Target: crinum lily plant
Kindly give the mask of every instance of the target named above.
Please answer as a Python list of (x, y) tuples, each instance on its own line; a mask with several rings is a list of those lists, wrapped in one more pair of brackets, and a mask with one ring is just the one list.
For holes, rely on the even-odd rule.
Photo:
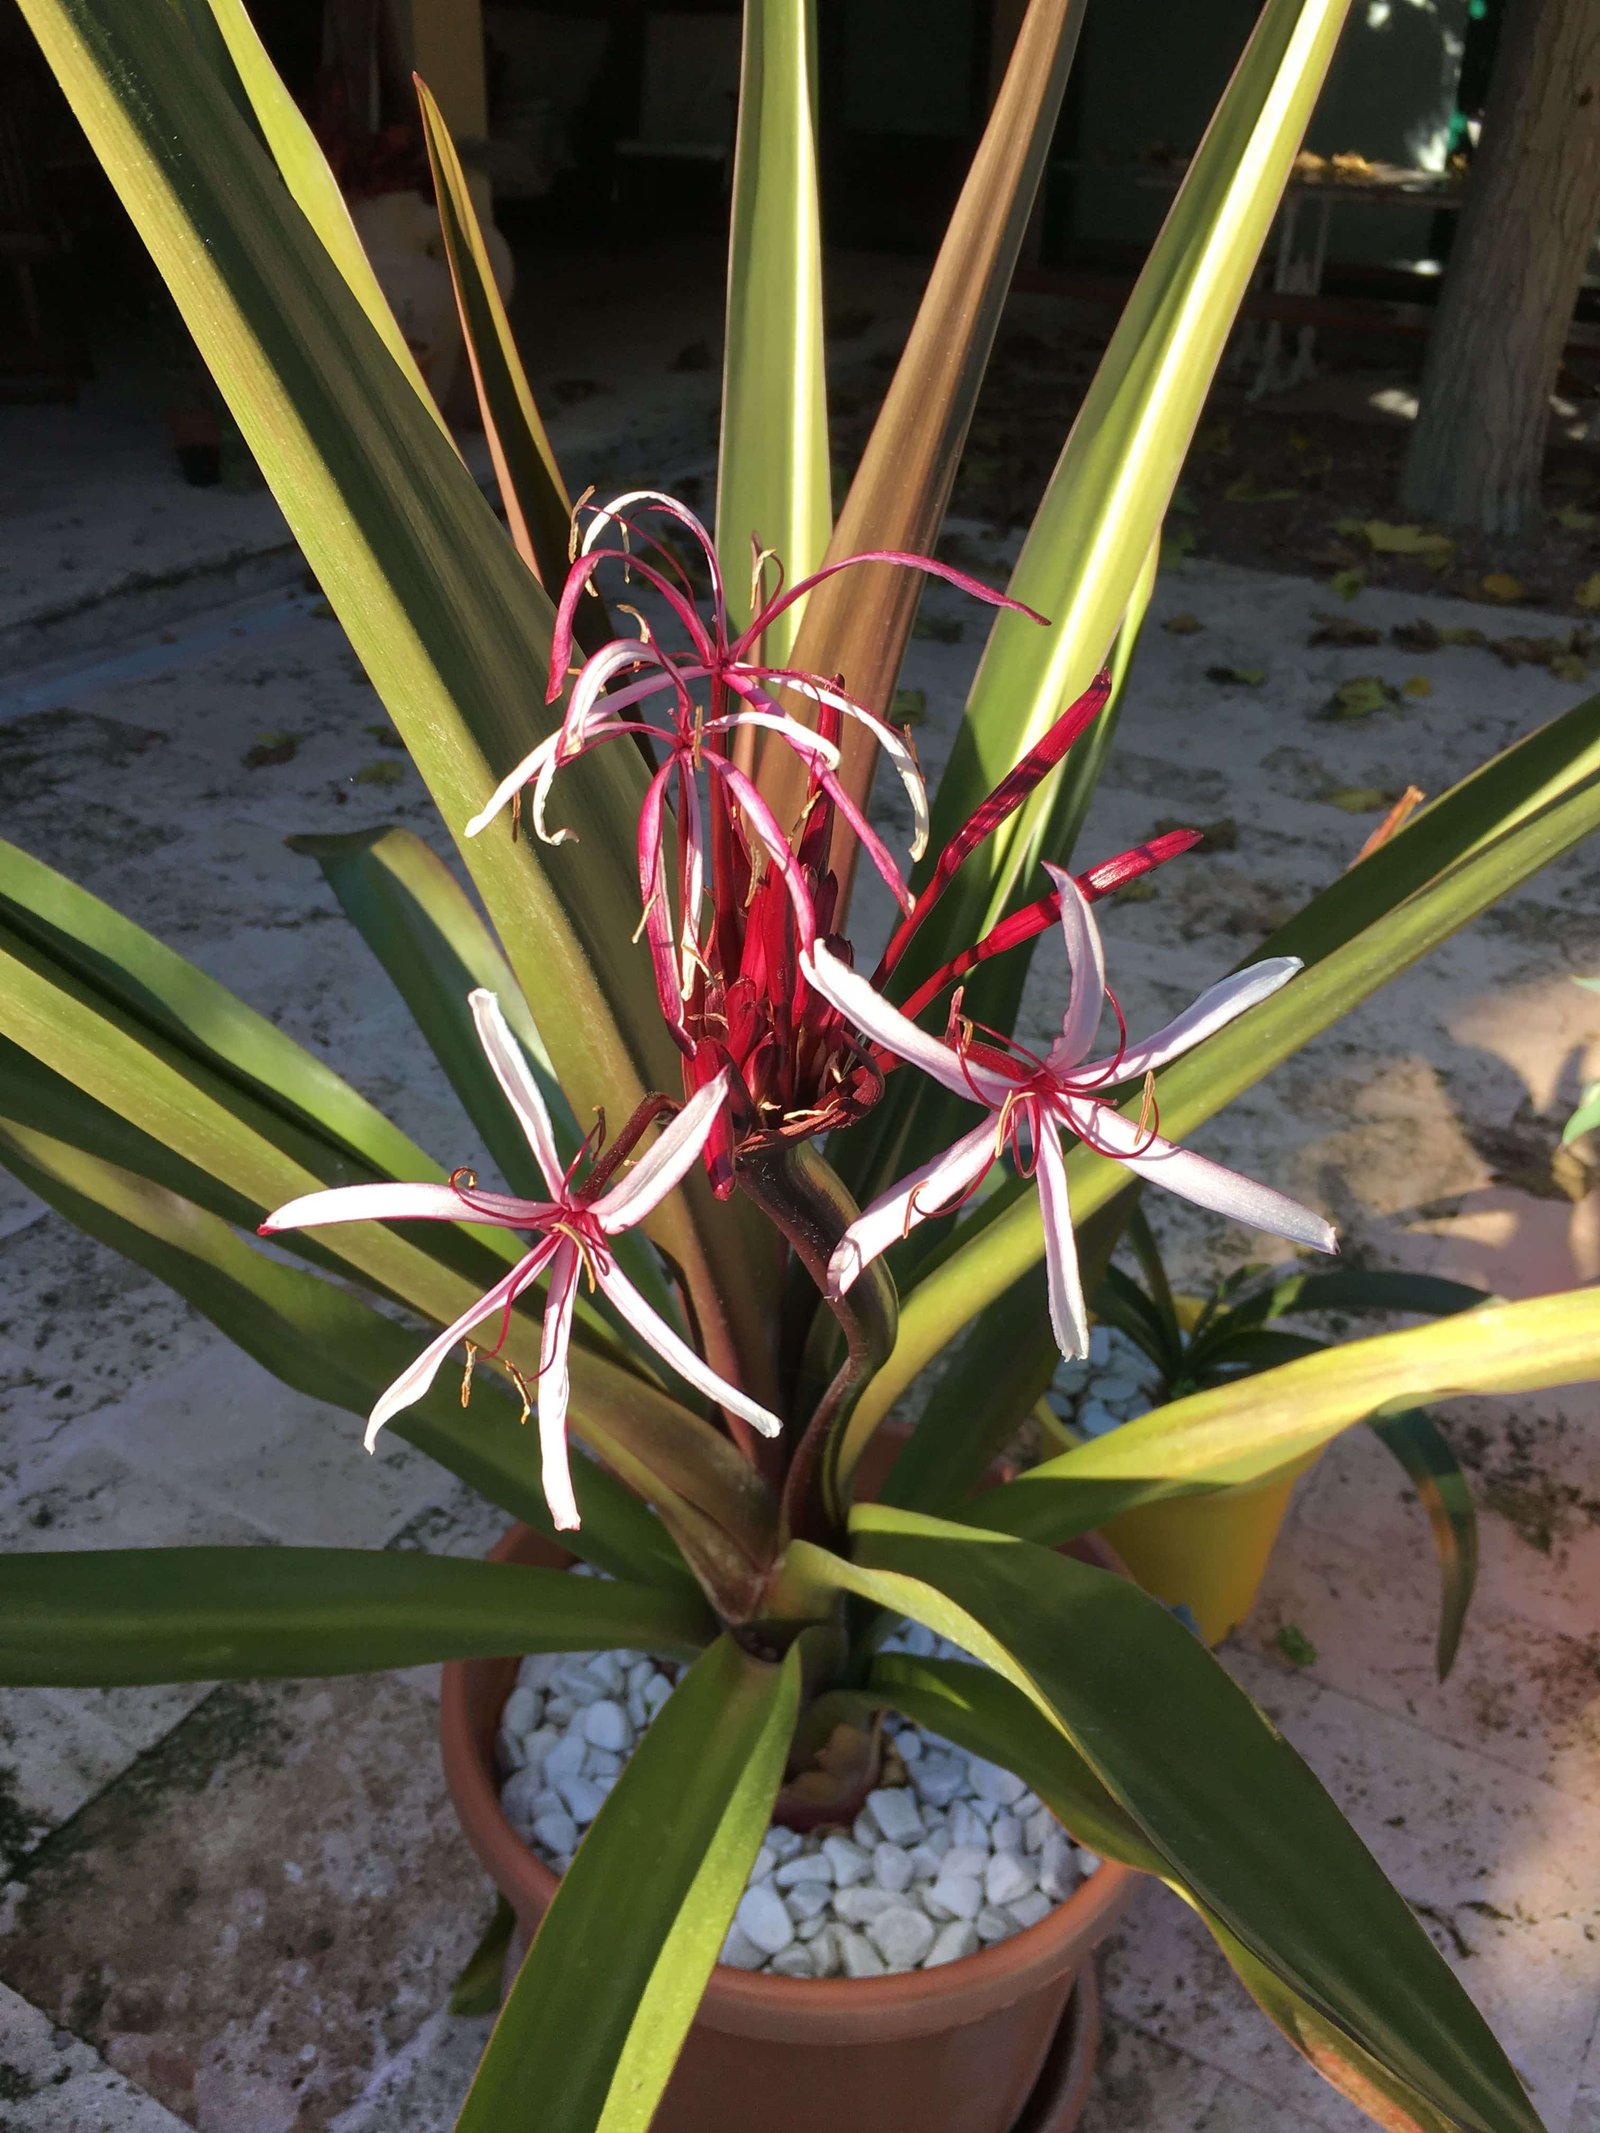
[[(1091, 862), (1074, 856), (1118, 723), (1171, 490), (1340, 30), (1345, 0), (1269, 0), (1090, 388), (1003, 595), (933, 555), (984, 366), (1052, 136), (1080, 18), (1075, 0), (1033, 0), (875, 429), (834, 523), (824, 377), (810, 8), (801, 0), (746, 0), (715, 527), (647, 488), (576, 517), (510, 334), (461, 164), (426, 89), (422, 118), (503, 524), (458, 456), (316, 149), (237, 0), (23, 0), (22, 7), (433, 797), (460, 872), (408, 829), (298, 838), (404, 998), (469, 1118), (446, 1168), (310, 1053), (137, 926), (14, 845), (0, 847), (0, 1160), (66, 1216), (153, 1271), (285, 1381), (398, 1434), (601, 1573), (337, 1548), (95, 1550), (0, 1557), (0, 1680), (58, 1685), (328, 1674), (477, 1656), (637, 1647), (690, 1662), (588, 1831), (511, 1990), (459, 2124), (502, 2133), (538, 2094), (541, 2133), (642, 2129), (670, 2073), (776, 1801), (842, 1722), (869, 1739), (888, 1708), (1017, 1773), (1093, 1850), (1163, 1879), (1192, 1906), (1263, 2010), (1321, 2071), (1384, 2123), (1432, 2133), (1538, 2133), (1539, 2119), (1469, 1997), (1324, 1789), (1186, 1626), (1131, 1581), (1061, 1551), (1115, 1513), (1271, 1476), (1397, 1400), (1558, 1384), (1594, 1374), (1600, 1338), (1591, 1294), (1489, 1305), (1185, 1391), (1148, 1417), (995, 1481), (1062, 1354), (1081, 1354), (1112, 1255), (1150, 1184), (1316, 1252), (1334, 1241), (1322, 1217), (1187, 1145), (1207, 1117), (1600, 822), (1600, 701), (1581, 704), (1415, 815), (1163, 1029), (1130, 1037), (1106, 977), (1095, 903), (1192, 843), (1181, 831)], [(892, 715), (897, 672), (930, 574), (992, 609), (991, 631), (936, 791)], [(1017, 1035), (1030, 948), (1054, 933), (1065, 944), (1066, 995), (1041, 1044)], [(883, 1648), (901, 1618), (945, 1635), (967, 1658), (915, 1661)], [(882, 945), (850, 917), (860, 857), (895, 913)]]

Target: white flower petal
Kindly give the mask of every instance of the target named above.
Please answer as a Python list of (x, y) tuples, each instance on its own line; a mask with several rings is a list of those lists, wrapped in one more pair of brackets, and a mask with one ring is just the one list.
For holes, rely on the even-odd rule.
[[(555, 753), (560, 737), (559, 733), (544, 739), (501, 780), (482, 809), (466, 823), (466, 834), (473, 838), (481, 833), (520, 789), (538, 775), (546, 792), (555, 766)], [(559, 841), (561, 832), (545, 841)]]
[(1240, 1175), (1204, 1157), (1148, 1133), (1114, 1109), (1070, 1098), (1059, 1103), (1067, 1124), (1091, 1146), (1121, 1162), (1138, 1176), (1212, 1211), (1312, 1249), (1330, 1253), (1337, 1250), (1336, 1232), (1323, 1218), (1286, 1195)]
[(592, 1212), (609, 1235), (632, 1227), (645, 1218), (688, 1173), (700, 1157), (731, 1087), (727, 1070), (695, 1092), (646, 1153), (592, 1204)]
[(1103, 1076), (1106, 1083), (1142, 1079), (1146, 1073), (1160, 1069), (1255, 1005), (1268, 998), (1304, 967), (1299, 958), (1285, 957), (1266, 960), (1224, 979), (1201, 995), (1186, 1011), (1139, 1043), (1127, 1046), (1120, 1058), (1107, 1057), (1083, 1069), (1084, 1077)]
[(1049, 1311), (1058, 1346), (1067, 1359), (1085, 1359), (1089, 1352), (1089, 1327), (1071, 1218), (1067, 1179), (1057, 1131), (1048, 1113), (1043, 1114), (1037, 1127), (1036, 1172), (1045, 1239)]
[(951, 1048), (924, 1030), (884, 999), (865, 978), (850, 969), (821, 942), (801, 962), (808, 983), (869, 1038), (920, 1068), (952, 1092), (997, 1108), (1011, 1091), (1014, 1084), (981, 1067), (962, 1063)]
[(567, 1197), (562, 1166), (547, 1108), (519, 1044), (514, 1039), (494, 993), (477, 987), (468, 996), (479, 1040), (505, 1097), (516, 1114), (554, 1197), (562, 1201)]
[(470, 1199), (449, 1184), (383, 1182), (323, 1190), (296, 1198), (268, 1216), (259, 1228), (266, 1233), (354, 1221), (412, 1219), (464, 1221), (522, 1229), (536, 1227), (553, 1212), (548, 1203), (529, 1202), (509, 1195), (474, 1192)]
[(828, 1270), (829, 1294), (843, 1296), (868, 1265), (925, 1219), (945, 1211), (982, 1176), (996, 1158), (996, 1130), (992, 1120), (986, 1120), (942, 1153), (914, 1170), (874, 1201), (851, 1223), (833, 1253)]
[(717, 1374), (650, 1305), (615, 1265), (597, 1274), (600, 1287), (616, 1309), (679, 1376), (764, 1435), (775, 1436), (781, 1428), (781, 1420)]
[(576, 1292), (582, 1265), (577, 1251), (569, 1242), (561, 1243), (552, 1258), (542, 1334), (537, 1403), (543, 1492), (556, 1530), (576, 1530), (580, 1522), (571, 1476), (566, 1429), (570, 1392), (569, 1350)]
[(1073, 1068), (1087, 1055), (1098, 1028), (1105, 1002), (1105, 976), (1104, 957), (1099, 932), (1086, 898), (1069, 872), (1047, 862), (1046, 869), (1060, 894), (1062, 930), (1070, 968), (1069, 1000), (1060, 1035), (1048, 1053), (1048, 1066), (1056, 1073)]
[(380, 1397), (369, 1417), (364, 1440), (367, 1451), (373, 1451), (378, 1434), (388, 1420), (423, 1397), (429, 1390), (438, 1371), (451, 1352), (481, 1322), (493, 1314), (504, 1311), (549, 1262), (555, 1247), (543, 1240), (523, 1260), (432, 1341)]

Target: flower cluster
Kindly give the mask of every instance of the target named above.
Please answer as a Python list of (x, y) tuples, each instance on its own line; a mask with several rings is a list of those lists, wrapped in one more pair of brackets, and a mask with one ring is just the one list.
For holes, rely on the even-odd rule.
[[(1044, 1222), (1051, 1321), (1064, 1354), (1086, 1354), (1089, 1329), (1068, 1204), (1064, 1134), (1199, 1204), (1318, 1250), (1334, 1249), (1330, 1226), (1293, 1201), (1162, 1139), (1150, 1110), (1133, 1123), (1112, 1101), (1205, 1037), (1276, 990), (1301, 966), (1291, 958), (1263, 962), (1225, 980), (1144, 1043), (1130, 1044), (1107, 980), (1093, 901), (1194, 844), (1195, 832), (1169, 832), (1077, 875), (1050, 866), (1050, 890), (925, 977), (898, 1005), (886, 996), (902, 958), (962, 864), (1054, 769), (1108, 701), (1102, 675), (951, 836), (917, 892), (838, 774), (844, 720), (868, 730), (900, 778), (912, 809), (911, 863), (925, 856), (930, 816), (911, 742), (830, 678), (764, 662), (762, 645), (774, 622), (821, 580), (860, 561), (917, 569), (1046, 627), (1035, 613), (932, 557), (876, 550), (766, 592), (764, 555), (755, 555), (751, 623), (734, 629), (712, 540), (692, 511), (660, 492), (636, 491), (593, 513), (557, 607), (547, 700), (567, 699), (558, 727), (509, 772), (466, 829), (478, 836), (508, 807), (551, 845), (569, 835), (548, 819), (557, 772), (609, 739), (643, 747), (652, 765), (637, 829), (642, 921), (662, 1014), (683, 1056), (684, 1105), (645, 1154), (622, 1171), (651, 1118), (593, 1159), (583, 1184), (561, 1165), (540, 1093), (490, 994), (471, 996), (480, 1040), (551, 1189), (548, 1203), (482, 1192), (467, 1172), (442, 1185), (370, 1185), (312, 1194), (275, 1213), (265, 1229), (395, 1216), (491, 1223), (535, 1238), (518, 1266), (426, 1349), (372, 1410), (368, 1444), (388, 1418), (425, 1394), (449, 1351), (485, 1319), (499, 1318), (498, 1354), (519, 1295), (543, 1278), (547, 1291), (537, 1398), (546, 1494), (558, 1526), (578, 1520), (566, 1455), (567, 1351), (579, 1279), (586, 1278), (669, 1366), (728, 1412), (770, 1435), (780, 1422), (713, 1371), (620, 1273), (607, 1240), (640, 1221), (701, 1160), (720, 1195), (734, 1189), (743, 1153), (850, 1125), (878, 1101), (887, 1074), (906, 1062), (982, 1110), (981, 1122), (873, 1202), (843, 1231), (827, 1271), (829, 1300), (839, 1301), (866, 1265), (926, 1217), (956, 1209), (1000, 1160), (1037, 1180)], [(1042, 1059), (966, 1018), (955, 989), (941, 1039), (917, 1019), (980, 964), (1060, 923), (1071, 981), (1060, 1033)], [(870, 980), (854, 969), (849, 943), (834, 930), (841, 889), (828, 860), (841, 819), (892, 892), (902, 917)], [(573, 667), (577, 609), (606, 563), (651, 588), (683, 639), (670, 649), (644, 621)], [(806, 768), (806, 798), (795, 823), (780, 823), (760, 788), (757, 745), (787, 747)], [(667, 528), (693, 544), (711, 584), (709, 621)], [(1091, 1057), (1108, 1002), (1120, 1033), (1112, 1051)]]

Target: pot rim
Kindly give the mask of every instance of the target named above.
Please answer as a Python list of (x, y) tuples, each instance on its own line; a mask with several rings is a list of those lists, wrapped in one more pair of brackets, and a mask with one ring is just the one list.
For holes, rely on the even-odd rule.
[[(842, 2032), (888, 2039), (962, 2025), (1012, 2003), (1070, 1967), (1079, 1966), (1126, 1909), (1138, 1878), (1133, 1868), (1106, 1860), (1040, 1923), (937, 1968), (862, 1979), (795, 1979), (716, 1964), (698, 2018), (726, 2034), (793, 2039), (797, 2030), (816, 2030), (819, 2041), (845, 2042)], [(501, 1702), (493, 1677), (517, 1664), (510, 1658), (445, 1662), (442, 1672), (440, 1711), (441, 1750), (449, 1792), (471, 1847), (525, 1927), (544, 1914), (559, 1887), (559, 1878), (518, 1835), (501, 1808), (494, 1766), (494, 1739)], [(527, 1527), (514, 1524), (490, 1552), (490, 1561), (544, 1562), (555, 1568), (574, 1558)], [(492, 1706), (492, 1721), (484, 1723), (483, 1702)]]

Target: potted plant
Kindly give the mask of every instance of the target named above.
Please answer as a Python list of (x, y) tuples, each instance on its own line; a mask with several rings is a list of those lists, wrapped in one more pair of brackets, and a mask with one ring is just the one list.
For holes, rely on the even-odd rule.
[[(1437, 1277), (1369, 1267), (1309, 1272), (1245, 1264), (1201, 1296), (1175, 1291), (1143, 1209), (1135, 1209), (1124, 1231), (1142, 1278), (1112, 1265), (1093, 1301), (1104, 1356), (1058, 1369), (1051, 1397), (1035, 1411), (1047, 1451), (1103, 1434), (1122, 1420), (1214, 1386), (1225, 1385), (1328, 1347), (1327, 1340), (1304, 1330), (1304, 1322), (1332, 1314), (1336, 1322), (1363, 1315), (1448, 1317), (1490, 1302), (1489, 1292)], [(1253, 1606), (1297, 1482), (1319, 1456), (1314, 1452), (1246, 1484), (1132, 1509), (1109, 1521), (1105, 1534), (1147, 1591), (1186, 1610), (1207, 1642), (1217, 1643), (1244, 1620)], [(1435, 1660), (1442, 1681), (1454, 1663), (1476, 1575), (1476, 1522), (1469, 1484), (1444, 1435), (1422, 1409), (1384, 1409), (1366, 1418), (1377, 1437), (1399, 1462), (1428, 1517), (1442, 1574), (1442, 1608)], [(1110, 1389), (1134, 1395), (1113, 1409), (1100, 1394)]]
[[(234, 0), (212, 0), (215, 50), (161, 0), (24, 0), (24, 9), (439, 806), (479, 901), (409, 832), (307, 842), (461, 1094), (485, 1168), (437, 1164), (329, 1069), (199, 971), (20, 849), (0, 850), (0, 1153), (27, 1185), (161, 1275), (279, 1375), (407, 1437), (600, 1576), (579, 1576), (519, 1536), (490, 1563), (333, 1548), (122, 1550), (0, 1558), (0, 1679), (70, 1684), (328, 1673), (430, 1661), (501, 1663), (480, 1704), (526, 1757), (555, 1700), (506, 1708), (507, 1667), (545, 1654), (631, 1654), (605, 1720), (591, 1814), (518, 1972), (459, 2124), (612, 2133), (649, 2124), (679, 2060), (800, 1992), (837, 2026), (762, 2054), (718, 2105), (741, 2123), (807, 2091), (893, 2000), (901, 2062), (957, 2063), (943, 1998), (958, 2029), (1036, 2004), (971, 2087), (946, 2094), (949, 2133), (995, 2127), (1028, 2083), (1083, 1948), (1063, 1914), (901, 1978), (715, 1977), (699, 2042), (685, 2042), (773, 1830), (868, 1810), (931, 1751), (1123, 1868), (1160, 1876), (1194, 1906), (1265, 2011), (1333, 2082), (1391, 2125), (1537, 2133), (1517, 2076), (1416, 1919), (1307, 1769), (1172, 1612), (1077, 1542), (1129, 1508), (1260, 1479), (1394, 1400), (1571, 1381), (1600, 1357), (1593, 1298), (1548, 1296), (1326, 1351), (1200, 1390), (988, 1488), (978, 1486), (1044, 1389), (1019, 1317), (1071, 1351), (1141, 1177), (1317, 1246), (1321, 1217), (1182, 1148), (1194, 1125), (1600, 821), (1591, 701), (1442, 796), (1154, 1038), (1098, 1037), (1107, 984), (1092, 905), (1104, 888), (1175, 855), (1183, 836), (1075, 869), (1071, 854), (1108, 745), (1170, 489), (1339, 29), (1343, 0), (1270, 0), (1087, 399), (1006, 594), (962, 580), (997, 616), (955, 751), (923, 827), (921, 774), (885, 712), (933, 542), (1069, 64), (1076, 11), (1035, 0), (880, 422), (836, 527), (830, 524), (807, 10), (796, 0), (751, 0), (746, 13), (716, 541), (671, 499), (638, 492), (587, 516), (569, 572), (570, 505), (510, 338), (454, 152), (424, 97), (444, 232), (508, 522), (504, 530), (454, 452), (321, 161)], [(1029, 941), (1062, 931), (1073, 973), (1049, 1056), (1026, 1059), (1006, 1035)], [(850, 963), (847, 901), (857, 848), (890, 882), (904, 916), (871, 973)], [(874, 831), (863, 811), (876, 750), (899, 775), (912, 837)], [(1082, 2022), (1072, 2017), (1045, 2104), (1066, 2124), (1081, 2086)], [(656, 597), (644, 634), (588, 591), (610, 570)], [(647, 1726), (633, 1718), (661, 1657), (683, 1670)], [(882, 2093), (841, 2097), (832, 2124), (885, 2125)]]

